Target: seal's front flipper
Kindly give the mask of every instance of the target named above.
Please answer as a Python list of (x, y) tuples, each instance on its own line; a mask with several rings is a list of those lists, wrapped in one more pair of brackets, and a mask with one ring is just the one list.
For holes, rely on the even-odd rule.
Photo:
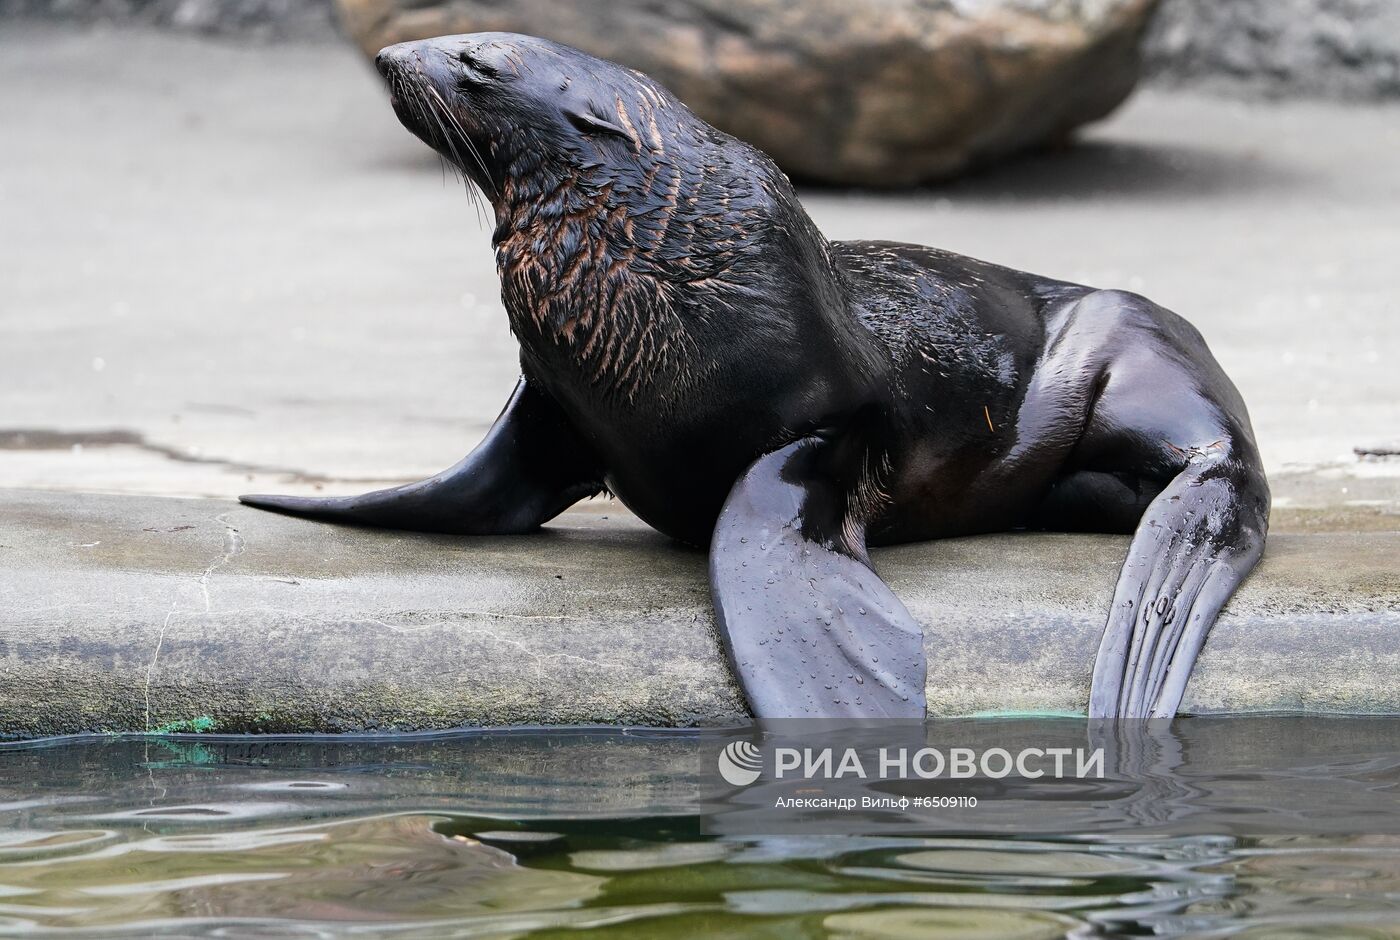
[(710, 553), (710, 575), (721, 638), (756, 719), (787, 718), (890, 719), (921, 722), (924, 718), (926, 665), (922, 629), (870, 566), (865, 552), (863, 523), (848, 512), (848, 488), (832, 474), (830, 446), (816, 438), (806, 438), (759, 458), (735, 484), (716, 524)]
[(242, 502), (253, 507), (333, 522), (411, 530), (480, 535), (517, 533), (534, 529), (580, 499), (602, 492), (602, 474), (591, 450), (548, 396), (521, 379), (502, 413), (479, 446), (455, 466), (423, 481), (351, 497), (310, 497), (251, 495), (239, 497)]
[(1182, 698), (1194, 663), (1220, 610), (1262, 555), (1268, 519), (1269, 491), (1256, 461), (1220, 456), (1195, 459), (1151, 502), (1138, 527), (1117, 584), (1112, 607), (1098, 653), (1092, 682), (1089, 712), (1091, 718), (1173, 718)]

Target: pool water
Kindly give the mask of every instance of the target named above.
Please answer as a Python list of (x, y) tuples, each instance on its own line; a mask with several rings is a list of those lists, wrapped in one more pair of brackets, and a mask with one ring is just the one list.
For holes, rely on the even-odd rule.
[[(1400, 721), (1349, 719), (1190, 719), (1110, 748), (1104, 779), (945, 779), (879, 791), (974, 796), (977, 804), (906, 813), (784, 815), (771, 809), (764, 787), (732, 788), (716, 775), (715, 760), (726, 736), (692, 732), (544, 730), (370, 739), (278, 739), (189, 736), (79, 739), (0, 745), (0, 935), (64, 932), (88, 936), (389, 937), (578, 937), (583, 930), (609, 936), (1048, 938), (1097, 936), (1400, 937)], [(1078, 721), (981, 721), (931, 723), (927, 741), (1091, 741)], [(820, 792), (810, 781), (786, 792)]]

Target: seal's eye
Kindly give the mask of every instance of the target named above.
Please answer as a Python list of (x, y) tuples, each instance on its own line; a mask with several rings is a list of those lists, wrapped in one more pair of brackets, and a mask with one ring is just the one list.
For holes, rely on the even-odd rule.
[(469, 52), (463, 51), (458, 57), (461, 64), (465, 67), (464, 78), (471, 80), (483, 81), (495, 78), (498, 74), (498, 70), (494, 67), (473, 57)]

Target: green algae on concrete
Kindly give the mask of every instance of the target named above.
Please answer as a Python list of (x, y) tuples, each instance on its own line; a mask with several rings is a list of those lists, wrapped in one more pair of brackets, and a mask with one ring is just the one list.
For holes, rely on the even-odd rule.
[(158, 735), (163, 735), (189, 733), (208, 733), (216, 730), (216, 722), (211, 717), (200, 717), (195, 719), (172, 721), (150, 729), (148, 733)]

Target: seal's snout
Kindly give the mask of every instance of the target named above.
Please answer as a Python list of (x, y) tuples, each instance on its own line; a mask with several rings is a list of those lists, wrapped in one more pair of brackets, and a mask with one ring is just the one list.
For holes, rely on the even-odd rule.
[(375, 56), (375, 65), (380, 74), (386, 78), (396, 71), (402, 72), (410, 59), (414, 54), (413, 43), (401, 43), (385, 47)]
[(396, 74), (405, 76), (423, 72), (434, 57), (430, 54), (432, 50), (431, 41), (397, 43), (383, 48), (375, 57), (375, 65), (380, 74), (386, 78)]

